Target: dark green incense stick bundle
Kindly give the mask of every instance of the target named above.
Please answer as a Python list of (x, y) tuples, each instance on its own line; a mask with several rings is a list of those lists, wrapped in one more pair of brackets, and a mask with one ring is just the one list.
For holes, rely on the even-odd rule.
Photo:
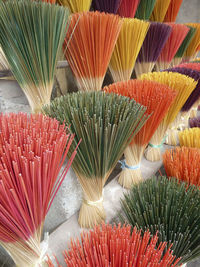
[(51, 105), (44, 108), (45, 113), (51, 117), (57, 118), (61, 122), (65, 122), (67, 126), (71, 124), (70, 131), (75, 134), (75, 141), (73, 142), (71, 151), (76, 147), (80, 140), (82, 140), (79, 146), (77, 155), (72, 166), (80, 182), (84, 193), (84, 197), (81, 209), (79, 215), (79, 224), (83, 227), (90, 228), (99, 223), (106, 218), (103, 206), (103, 188), (107, 180), (113, 169), (122, 155), (125, 149), (131, 141), (131, 137), (137, 134), (146, 121), (149, 116), (144, 115), (146, 108), (137, 103), (133, 100), (113, 93), (109, 94), (100, 91), (98, 92), (81, 92), (68, 95), (54, 100)]

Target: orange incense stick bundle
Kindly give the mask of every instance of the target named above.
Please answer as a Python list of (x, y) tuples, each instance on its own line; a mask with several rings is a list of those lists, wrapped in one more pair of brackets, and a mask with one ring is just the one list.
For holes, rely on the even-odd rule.
[(130, 145), (126, 149), (124, 153), (125, 157), (125, 161), (122, 162), (122, 170), (121, 174), (119, 178), (119, 182), (123, 187), (127, 188), (131, 188), (133, 184), (140, 182), (142, 179), (141, 168), (140, 170), (141, 160), (145, 149), (154, 133), (163, 119), (167, 112), (170, 106), (176, 97), (177, 93), (170, 88), (166, 85), (160, 84), (155, 82), (144, 80), (128, 80), (130, 81), (117, 83), (104, 88), (105, 91), (110, 93), (113, 92), (130, 98), (143, 105), (147, 107), (146, 114), (150, 116), (150, 117), (146, 123), (142, 128), (137, 135), (135, 135)]
[(150, 23), (142, 20), (129, 18), (123, 19), (123, 23), (121, 31), (112, 55), (109, 67), (114, 82), (123, 81), (129, 80), (130, 78), (138, 55), (147, 33), (149, 28)]
[(159, 70), (163, 70), (169, 67), (176, 53), (184, 40), (190, 29), (186, 26), (182, 24), (167, 23), (168, 26), (169, 24), (172, 28), (171, 34), (170, 35), (157, 61), (156, 66), (156, 68), (159, 72)]
[(200, 23), (188, 23), (185, 25), (190, 26), (196, 29), (195, 33), (187, 49), (184, 54), (183, 61), (189, 61), (194, 58), (195, 54), (196, 56), (196, 51), (200, 44)]
[(0, 243), (12, 257), (17, 266), (23, 267), (38, 266), (42, 262), (45, 252), (41, 249), (40, 244), (44, 221), (47, 213), (75, 156), (76, 151), (73, 152), (66, 166), (62, 172), (61, 176), (58, 177), (61, 167), (67, 155), (74, 138), (74, 136), (69, 134), (64, 125), (60, 125), (58, 121), (41, 115), (29, 115), (21, 113), (19, 114), (0, 115), (0, 126), (1, 130), (0, 135)]
[(170, 4), (171, 0), (164, 0), (166, 1), (160, 0), (156, 0), (156, 2), (155, 6), (153, 10), (153, 12), (150, 18), (151, 21), (159, 22), (163, 22), (168, 9)]
[(180, 146), (191, 147), (196, 148), (200, 148), (200, 128), (196, 127), (196, 128), (185, 129), (184, 131), (179, 132), (179, 138)]
[(158, 128), (152, 137), (148, 147), (145, 155), (148, 160), (153, 161), (157, 161), (161, 159), (161, 148), (162, 148), (167, 136), (165, 136), (167, 129), (176, 118), (179, 112), (186, 101), (190, 95), (197, 85), (197, 81), (191, 78), (184, 75), (178, 73), (168, 72), (155, 72), (153, 73), (144, 74), (139, 78), (142, 80), (146, 80), (155, 81), (168, 86), (173, 90), (177, 91), (177, 96), (175, 100), (170, 107), (166, 115), (160, 124)]
[(168, 8), (167, 12), (164, 19), (164, 22), (175, 22), (180, 8), (183, 1), (184, 0), (171, 0), (171, 1)]
[(101, 90), (102, 85), (107, 68), (115, 45), (122, 25), (122, 21), (118, 15), (108, 14), (97, 12), (86, 12), (79, 14), (74, 14), (72, 15), (68, 33), (64, 43), (64, 50), (66, 58), (76, 78), (79, 90), (92, 91), (97, 91)]
[(163, 161), (166, 173), (168, 177), (176, 177), (179, 181), (183, 181), (197, 186), (200, 187), (200, 149), (183, 147), (182, 148), (178, 147), (174, 150), (170, 150), (172, 151), (167, 150), (163, 156)]
[(119, 5), (118, 13), (121, 17), (134, 18), (137, 8), (139, 4), (140, 0), (121, 0), (120, 7)]
[[(165, 241), (158, 244), (158, 234), (151, 236), (149, 229), (142, 234), (142, 230), (137, 230), (135, 226), (132, 232), (130, 225), (125, 226), (118, 225), (102, 224), (101, 226), (97, 226), (88, 233), (84, 232), (81, 236), (81, 242), (77, 239), (71, 241), (71, 248), (63, 253), (67, 267), (71, 267), (78, 266), (85, 267), (89, 266), (94, 267), (100, 266), (105, 267), (109, 266), (116, 267), (125, 267), (129, 266), (138, 267), (173, 267), (177, 266), (180, 259), (176, 259), (171, 250), (171, 245), (167, 250), (167, 244)], [(47, 263), (49, 267), (54, 266), (50, 258)]]

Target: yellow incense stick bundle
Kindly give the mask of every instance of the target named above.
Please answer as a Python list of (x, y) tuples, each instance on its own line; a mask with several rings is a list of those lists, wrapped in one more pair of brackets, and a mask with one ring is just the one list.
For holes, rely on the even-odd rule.
[(92, 0), (58, 0), (59, 3), (64, 6), (69, 8), (72, 13), (75, 13), (85, 11), (89, 11), (91, 4)]
[(200, 23), (188, 23), (185, 25), (190, 26), (196, 29), (195, 33), (187, 49), (184, 54), (183, 61), (189, 61), (196, 55), (196, 51), (198, 48), (200, 44)]
[(196, 88), (197, 82), (193, 79), (184, 75), (178, 73), (166, 72), (155, 72), (153, 73), (144, 74), (138, 79), (144, 80), (148, 80), (155, 81), (159, 83), (164, 84), (168, 86), (172, 89), (177, 91), (177, 96), (175, 100), (171, 106), (167, 114), (162, 121), (158, 128), (154, 134), (151, 139), (145, 155), (148, 160), (153, 161), (157, 161), (161, 159), (161, 149), (164, 143), (166, 138), (165, 134), (168, 128), (175, 119), (184, 104), (192, 92)]
[(64, 45), (64, 49), (66, 58), (76, 78), (79, 90), (92, 91), (97, 91), (101, 90), (102, 85), (107, 68), (122, 25), (122, 21), (118, 15), (108, 14), (97, 12), (86, 12), (79, 14), (77, 13), (72, 15), (71, 22)]
[(159, 22), (163, 22), (168, 9), (170, 4), (171, 0), (157, 0), (152, 14), (150, 18), (151, 21)]
[(195, 148), (181, 147), (183, 148), (178, 147), (174, 150), (170, 150), (172, 151), (167, 150), (164, 154), (163, 157), (163, 161), (166, 173), (168, 177), (176, 177), (179, 181), (183, 181), (193, 185), (200, 186), (200, 149)]
[(149, 28), (149, 23), (142, 20), (135, 19), (129, 18), (124, 18), (122, 28), (118, 39), (109, 65), (109, 69), (113, 78), (114, 82), (129, 80), (131, 76), (136, 60)]
[(200, 128), (189, 128), (191, 129), (186, 129), (183, 131), (179, 132), (179, 138), (180, 146), (191, 147), (196, 148), (200, 148)]

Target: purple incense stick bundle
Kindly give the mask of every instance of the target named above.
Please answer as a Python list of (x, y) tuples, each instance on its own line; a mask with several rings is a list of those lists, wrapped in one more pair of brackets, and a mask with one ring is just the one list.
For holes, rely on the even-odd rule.
[(171, 32), (171, 26), (161, 23), (156, 22), (152, 22), (149, 29), (139, 54), (136, 62), (135, 67), (136, 76), (139, 77), (141, 74), (151, 72), (163, 48)]
[(200, 117), (193, 117), (195, 118), (190, 118), (189, 121), (189, 126), (190, 128), (194, 128), (198, 127), (199, 129), (200, 125)]
[(121, 1), (122, 0), (93, 0), (92, 4), (95, 11), (96, 10), (102, 12), (111, 13), (116, 14), (120, 5)]

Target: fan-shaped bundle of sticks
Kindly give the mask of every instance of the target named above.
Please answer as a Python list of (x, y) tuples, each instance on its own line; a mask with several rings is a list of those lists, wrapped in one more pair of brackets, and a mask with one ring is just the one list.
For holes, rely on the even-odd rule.
[(175, 22), (180, 8), (183, 1), (184, 0), (171, 0), (166, 14), (164, 20), (164, 22)]
[(126, 96), (147, 107), (146, 115), (147, 114), (151, 116), (145, 124), (140, 131), (132, 140), (130, 145), (126, 149), (124, 153), (125, 157), (125, 160), (122, 165), (122, 171), (119, 178), (119, 182), (123, 187), (127, 188), (131, 188), (133, 184), (142, 181), (142, 176), (140, 167), (142, 158), (144, 151), (150, 140), (152, 136), (168, 111), (170, 106), (176, 97), (177, 93), (167, 86), (165, 85), (150, 81), (132, 80), (128, 80), (130, 81), (117, 83), (104, 88), (105, 91), (109, 92), (113, 92), (121, 95)]
[(145, 114), (146, 108), (137, 103), (133, 100), (114, 94), (107, 94), (103, 92), (80, 92), (75, 94), (71, 94), (64, 97), (58, 98), (53, 101), (50, 106), (45, 108), (46, 114), (56, 118), (61, 122), (65, 122), (67, 125), (71, 125), (71, 130), (75, 135), (75, 140), (71, 147), (76, 147), (80, 139), (82, 140), (76, 157), (72, 165), (84, 192), (84, 197), (79, 215), (79, 224), (83, 227), (90, 228), (99, 223), (106, 218), (103, 206), (103, 188), (109, 176), (134, 135), (137, 134), (148, 118)]
[(196, 148), (200, 148), (200, 128), (196, 128), (198, 127), (194, 128), (186, 129), (184, 131), (180, 131), (179, 134), (179, 138), (180, 146), (191, 147)]
[(64, 125), (60, 125), (58, 121), (41, 115), (31, 115), (30, 117), (26, 114), (21, 113), (19, 114), (6, 114), (0, 116), (0, 182), (0, 243), (12, 257), (17, 266), (23, 267), (34, 266), (38, 266), (43, 259), (44, 253), (40, 248), (40, 244), (45, 217), (66, 174), (73, 160), (76, 153), (76, 147), (69, 160), (60, 177), (58, 178), (59, 172), (69, 150), (74, 138), (65, 127)]
[(170, 150), (172, 151), (167, 150), (163, 156), (163, 161), (166, 173), (168, 177), (175, 177), (180, 181), (184, 181), (188, 183), (188, 184), (192, 184), (197, 186), (200, 187), (200, 149), (183, 147), (182, 148), (178, 147), (174, 150)]
[[(132, 232), (130, 225), (125, 226), (118, 225), (102, 224), (101, 226), (97, 226), (88, 233), (83, 233), (81, 236), (81, 242), (78, 240), (71, 241), (71, 248), (67, 251), (64, 252), (65, 261), (68, 267), (79, 266), (85, 267), (88, 266), (95, 267), (100, 265), (103, 266), (124, 267), (128, 266), (147, 267), (176, 267), (180, 260), (173, 256), (170, 246), (166, 250), (167, 243), (165, 242), (158, 243), (158, 233), (151, 237), (150, 231), (146, 230), (142, 236), (142, 231), (138, 230), (135, 227)], [(52, 262), (49, 258), (47, 263), (49, 267), (53, 267), (54, 266)]]
[(156, 70), (163, 70), (169, 67), (176, 53), (187, 35), (189, 31), (189, 27), (186, 26), (182, 24), (169, 23), (166, 25), (170, 25), (172, 28), (171, 34), (170, 35), (159, 57), (158, 58), (156, 65)]
[(66, 34), (69, 11), (58, 5), (52, 5), (40, 1), (38, 2), (29, 0), (25, 1), (21, 0), (17, 1), (9, 0), (4, 3), (2, 0), (0, 3), (0, 11), (1, 9), (0, 24), (1, 31), (0, 38), (0, 44), (6, 57), (12, 72), (25, 94), (31, 107), (32, 112), (36, 113), (39, 112), (44, 104), (49, 104), (53, 87), (54, 77), (57, 61), (62, 49), (63, 42)]
[(170, 36), (171, 30), (172, 29), (170, 26), (163, 23), (152, 22), (150, 25), (149, 29), (146, 36), (140, 51), (135, 64), (135, 72), (137, 77), (144, 73), (147, 73), (152, 71), (158, 58), (161, 53), (163, 48), (166, 43), (169, 36)]
[(194, 70), (196, 70), (200, 72), (200, 63), (196, 62), (189, 62), (187, 63), (182, 63), (176, 66), (176, 67), (183, 68), (188, 68)]
[(139, 4), (140, 0), (121, 0), (120, 7), (119, 5), (118, 13), (121, 17), (134, 18), (135, 14), (136, 11)]
[(152, 21), (159, 22), (163, 22), (166, 14), (168, 10), (171, 0), (164, 0), (166, 1), (160, 0), (156, 0), (156, 4), (155, 5), (152, 13), (150, 19)]
[(126, 18), (123, 19), (123, 23), (121, 31), (112, 55), (109, 67), (114, 82), (123, 81), (129, 80), (133, 71), (136, 59), (143, 43), (150, 25), (149, 22), (142, 21), (137, 19)]
[(107, 68), (122, 25), (122, 21), (119, 16), (115, 15), (102, 13), (98, 12), (85, 12), (81, 14), (75, 14), (71, 16), (71, 21), (66, 39), (65, 38), (64, 49), (66, 58), (76, 78), (79, 90), (90, 91), (97, 91), (101, 90), (102, 85)]
[(166, 177), (154, 177), (132, 187), (131, 191), (127, 193), (121, 203), (122, 212), (120, 217), (122, 221), (127, 223), (135, 227), (135, 225), (143, 230), (150, 229), (151, 234), (155, 234), (159, 230), (159, 241), (165, 241), (173, 244), (172, 247), (173, 252), (177, 257), (181, 257), (180, 263), (185, 263), (190, 261), (199, 256), (200, 252), (200, 191), (198, 187), (181, 182), (174, 178), (167, 179)]
[(149, 146), (146, 151), (145, 155), (148, 160), (153, 161), (157, 161), (161, 159), (161, 149), (166, 139), (165, 135), (168, 128), (175, 119), (184, 104), (192, 92), (196, 88), (197, 82), (193, 79), (184, 75), (178, 73), (166, 72), (155, 72), (153, 73), (144, 74), (139, 78), (143, 80), (148, 80), (155, 81), (159, 83), (164, 84), (168, 86), (173, 90), (177, 91), (177, 96), (175, 100), (171, 106), (167, 114), (152, 137), (150, 141)]
[(64, 6), (69, 8), (72, 13), (75, 13), (85, 11), (89, 11), (91, 4), (92, 0), (57, 0), (58, 2), (59, 3)]
[(111, 13), (116, 14), (120, 5), (121, 1), (122, 0), (93, 0), (93, 6), (94, 10), (96, 10), (102, 12)]
[(156, 3), (156, 0), (140, 0), (138, 7), (136, 11), (135, 17), (139, 19), (148, 20), (149, 20), (149, 19), (151, 15), (153, 10)]
[(192, 128), (199, 127), (200, 129), (200, 117), (193, 117), (195, 118), (190, 118), (189, 121), (189, 127)]

